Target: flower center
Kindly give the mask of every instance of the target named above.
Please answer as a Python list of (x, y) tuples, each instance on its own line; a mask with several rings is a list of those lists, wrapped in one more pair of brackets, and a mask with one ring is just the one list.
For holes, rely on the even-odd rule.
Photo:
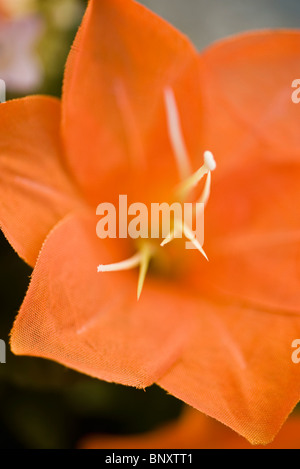
[[(200, 181), (206, 176), (204, 187), (201, 195), (195, 203), (195, 211), (194, 216), (197, 217), (199, 212), (209, 199), (211, 184), (211, 172), (215, 170), (216, 164), (212, 153), (209, 151), (204, 151), (204, 163), (196, 172), (192, 173), (190, 160), (183, 136), (181, 127), (180, 118), (174, 94), (171, 88), (165, 88), (164, 96), (169, 136), (173, 150), (181, 182), (175, 191), (175, 200), (184, 201), (192, 193)], [(201, 244), (190, 226), (183, 220), (175, 217), (168, 235), (159, 245), (155, 245), (153, 241), (149, 240), (142, 240), (136, 254), (128, 259), (116, 263), (105, 265), (98, 265), (97, 272), (113, 272), (139, 268), (139, 272), (137, 292), (137, 298), (139, 299), (142, 291), (149, 265), (151, 259), (160, 256), (159, 251), (166, 245), (177, 238), (185, 237), (192, 245), (196, 249), (208, 260)]]

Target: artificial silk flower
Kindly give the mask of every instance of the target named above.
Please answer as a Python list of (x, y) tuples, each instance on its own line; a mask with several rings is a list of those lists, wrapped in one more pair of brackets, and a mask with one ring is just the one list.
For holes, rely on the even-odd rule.
[[(29, 97), (0, 105), (1, 138), (0, 143), (1, 180), (0, 215), (3, 232), (18, 254), (34, 268), (30, 286), (12, 331), (11, 346), (14, 353), (48, 358), (102, 380), (144, 388), (155, 382), (169, 392), (206, 414), (226, 424), (254, 444), (267, 443), (272, 440), (299, 399), (300, 368), (291, 361), (291, 341), (300, 336), (299, 239), (300, 165), (299, 108), (291, 101), (291, 83), (297, 74), (300, 55), (300, 33), (296, 31), (269, 31), (245, 34), (219, 42), (199, 54), (186, 37), (133, 0), (91, 0), (67, 62), (62, 100), (41, 96)], [(98, 239), (96, 235), (96, 208), (101, 201), (117, 204), (119, 194), (126, 194), (129, 202), (169, 202), (183, 194), (205, 202), (205, 252), (184, 249), (184, 243), (174, 237), (175, 226), (168, 239), (151, 251), (129, 239)], [(180, 226), (185, 238), (191, 238), (188, 227)]]
[(297, 415), (290, 417), (275, 439), (272, 443), (264, 446), (252, 446), (244, 439), (227, 427), (193, 409), (189, 408), (182, 415), (179, 419), (164, 425), (153, 431), (144, 434), (124, 436), (110, 436), (106, 434), (93, 435), (87, 436), (80, 441), (78, 447), (81, 449), (300, 449), (300, 417)]

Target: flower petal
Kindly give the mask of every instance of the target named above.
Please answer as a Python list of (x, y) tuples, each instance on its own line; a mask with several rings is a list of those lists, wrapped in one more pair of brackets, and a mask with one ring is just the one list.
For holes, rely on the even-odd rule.
[[(296, 415), (291, 416), (280, 431), (272, 443), (271, 443), (266, 446), (262, 446), (254, 447), (254, 449), (300, 449), (300, 420), (299, 415), (295, 414)], [(218, 447), (226, 449), (226, 448), (231, 449), (253, 449), (253, 447), (249, 447), (245, 441), (245, 440), (239, 437), (235, 434), (227, 432), (226, 438), (222, 438), (223, 441), (220, 441)]]
[(292, 83), (299, 70), (300, 50), (300, 33), (295, 31), (249, 33), (220, 42), (208, 48), (202, 57), (206, 120), (206, 145), (214, 152), (218, 164), (211, 196), (206, 212), (206, 250), (211, 261), (203, 276), (207, 284), (206, 289), (223, 296), (246, 302), (254, 307), (281, 311), (300, 312), (299, 267), (300, 218), (297, 213), (297, 207), (300, 201), (300, 168), (299, 164), (300, 146), (299, 131), (300, 107), (292, 102)]
[(0, 222), (5, 235), (20, 256), (33, 266), (43, 242), (46, 236), (59, 219), (67, 213), (77, 202), (75, 191), (64, 168), (62, 158), (59, 127), (60, 121), (60, 102), (53, 98), (35, 96), (6, 102), (0, 105), (0, 126), (1, 130), (0, 149)]
[(166, 87), (173, 88), (178, 106), (185, 139), (190, 153), (196, 155), (200, 145), (199, 133), (201, 128), (202, 112), (199, 82), (199, 67), (197, 53), (187, 38), (143, 6), (131, 0), (90, 0), (86, 14), (67, 63), (63, 100), (63, 129), (70, 168), (91, 201), (99, 204), (99, 198), (105, 194), (106, 200), (115, 197), (115, 188), (117, 184), (119, 194), (131, 194), (135, 188), (140, 191), (144, 200), (148, 189), (152, 196), (157, 188), (164, 185), (169, 196), (167, 181), (177, 179), (175, 160), (168, 135), (166, 112), (164, 105), (164, 92)]
[(299, 268), (300, 254), (300, 218), (297, 207), (300, 203), (300, 167), (299, 163), (273, 162), (262, 162), (255, 160), (233, 171), (216, 184), (206, 215), (207, 239), (210, 246), (208, 250), (211, 262), (204, 275), (207, 290), (225, 298), (243, 302), (258, 308), (289, 312), (300, 313), (300, 272)]
[(32, 281), (18, 317), (13, 328), (11, 344), (14, 353), (37, 356), (53, 359), (69, 367), (97, 378), (132, 386), (143, 387), (150, 385), (177, 359), (189, 335), (191, 324), (190, 312), (185, 312), (189, 302), (181, 295), (159, 284), (148, 281), (141, 298), (137, 303), (136, 295), (138, 272), (129, 272), (97, 273), (97, 265), (101, 263), (105, 264), (124, 258), (125, 249), (121, 249), (122, 243), (115, 240), (100, 240), (96, 238), (94, 217), (89, 215), (74, 215), (68, 217), (56, 226), (44, 245), (33, 273)]
[(295, 338), (300, 337), (300, 316), (281, 315), (237, 306), (211, 304), (199, 301), (198, 323), (193, 339), (181, 358), (158, 382), (166, 390), (202, 412), (222, 422), (246, 438), (253, 444), (268, 444), (279, 431), (283, 423), (299, 400), (300, 378), (300, 367), (292, 362), (292, 343)]
[(276, 161), (298, 161), (300, 152), (299, 126), (300, 116), (300, 107), (292, 102), (292, 82), (299, 76), (300, 46), (300, 31), (281, 30), (247, 33), (218, 42), (207, 49), (201, 57), (201, 62), (204, 68), (202, 85), (205, 98), (205, 142), (209, 149), (215, 153), (220, 174), (223, 170), (245, 164), (246, 160), (255, 158)]
[(207, 145), (214, 153), (219, 164), (211, 197), (206, 212), (206, 247), (210, 260), (209, 265), (197, 268), (186, 279), (192, 290), (200, 285), (202, 293), (215, 304), (199, 304), (199, 325), (194, 339), (181, 361), (159, 382), (165, 389), (202, 411), (220, 420), (256, 444), (270, 442), (299, 399), (299, 371), (291, 361), (291, 343), (300, 334), (299, 251), (300, 222), (295, 209), (300, 200), (299, 183), (299, 139), (296, 134), (299, 120), (299, 110), (291, 100), (291, 86), (293, 75), (297, 73), (299, 52), (299, 33), (283, 33), (247, 34), (214, 46), (204, 54), (202, 62), (205, 67), (205, 90)]

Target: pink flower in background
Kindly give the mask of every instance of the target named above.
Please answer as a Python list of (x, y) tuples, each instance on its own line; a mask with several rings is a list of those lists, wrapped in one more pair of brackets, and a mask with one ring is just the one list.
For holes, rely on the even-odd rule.
[(31, 15), (22, 18), (16, 19), (5, 18), (4, 16), (0, 16), (0, 78), (5, 81), (6, 85), (8, 91), (19, 93), (28, 93), (36, 90), (42, 82), (43, 74), (42, 67), (35, 50), (35, 46), (43, 31), (43, 20), (35, 15)]

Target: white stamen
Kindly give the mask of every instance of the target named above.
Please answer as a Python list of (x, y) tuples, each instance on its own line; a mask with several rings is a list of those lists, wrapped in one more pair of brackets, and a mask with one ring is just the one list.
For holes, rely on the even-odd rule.
[(174, 239), (178, 237), (180, 237), (180, 235), (182, 232), (182, 227), (180, 227), (180, 223), (176, 224), (176, 226), (170, 232), (166, 238), (161, 242), (160, 246), (162, 247), (166, 245), (172, 241)]
[(173, 92), (171, 88), (165, 88), (164, 93), (165, 102), (167, 117), (167, 122), (168, 126), (169, 136), (176, 159), (178, 169), (181, 179), (187, 178), (191, 172), (191, 166), (187, 149), (184, 140), (181, 126), (180, 119), (175, 97)]
[(216, 167), (216, 163), (214, 159), (213, 154), (209, 151), (204, 152), (204, 163), (197, 171), (184, 181), (179, 187), (178, 193), (180, 198), (185, 198), (190, 191), (195, 188), (202, 178), (211, 171), (213, 171)]
[(175, 235), (174, 231), (172, 232), (170, 232), (168, 236), (161, 242), (160, 246), (162, 247), (169, 243), (174, 239)]
[(176, 224), (175, 225), (173, 231), (165, 238), (161, 244), (161, 246), (164, 246), (173, 240), (179, 233), (183, 233), (189, 241), (193, 243), (194, 245), (205, 258), (208, 262), (208, 258), (205, 252), (196, 237), (196, 236), (188, 226), (188, 225), (180, 220), (179, 220), (174, 223)]
[(98, 272), (113, 272), (120, 271), (129, 270), (138, 266), (139, 266), (142, 260), (142, 255), (141, 251), (130, 258), (126, 260), (116, 263), (104, 265), (99, 265), (97, 269)]
[[(204, 188), (200, 198), (199, 199), (197, 203), (202, 203), (206, 205), (208, 201), (210, 195), (211, 183), (211, 172), (209, 171), (206, 179)], [(197, 206), (198, 209), (202, 207)], [(196, 212), (197, 214), (197, 209)]]
[(212, 152), (208, 151), (205, 151), (204, 154), (204, 163), (209, 170), (210, 171), (214, 171), (216, 168), (216, 163), (213, 155)]
[(172, 241), (175, 237), (175, 232), (173, 231), (171, 232), (170, 232), (168, 236), (161, 242), (160, 246), (162, 247), (166, 245)]
[(185, 235), (187, 239), (189, 239), (199, 251), (205, 258), (208, 262), (208, 258), (205, 252), (197, 239), (195, 235), (189, 227), (185, 224), (183, 224), (183, 232)]
[(137, 299), (139, 300), (142, 290), (146, 276), (150, 260), (153, 253), (153, 249), (148, 245), (144, 245), (140, 252), (139, 252), (130, 258), (126, 260), (117, 263), (104, 265), (99, 265), (96, 272), (114, 272), (128, 270), (132, 269), (136, 267), (140, 266), (140, 270), (139, 275), (137, 291)]

